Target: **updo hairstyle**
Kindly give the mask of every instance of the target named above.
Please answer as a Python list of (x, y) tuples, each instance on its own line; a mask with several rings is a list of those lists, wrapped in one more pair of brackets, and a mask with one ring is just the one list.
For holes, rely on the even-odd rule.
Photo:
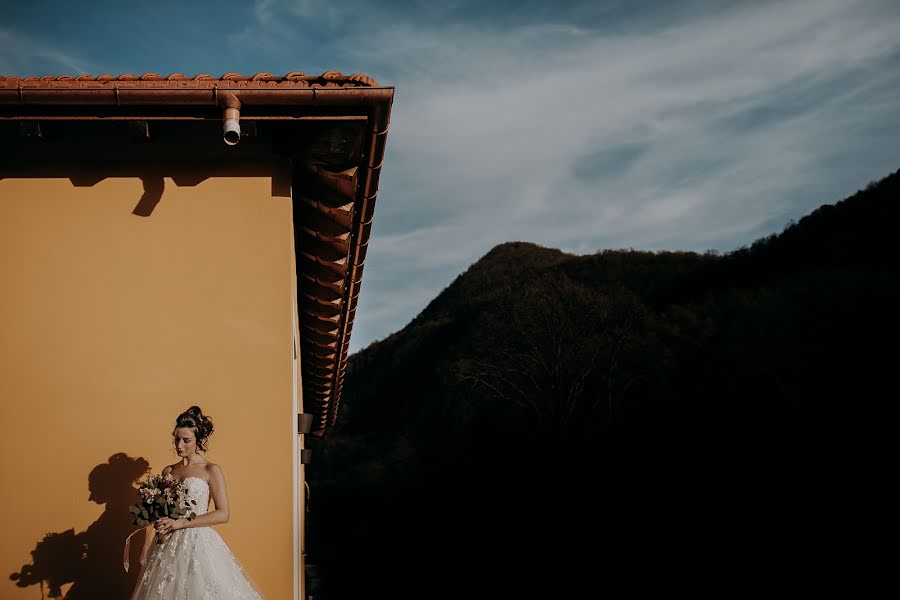
[(213, 433), (214, 429), (213, 423), (210, 417), (203, 415), (202, 410), (197, 406), (192, 406), (179, 415), (176, 420), (175, 429), (182, 428), (188, 428), (192, 429), (195, 435), (198, 450), (202, 451), (206, 451), (206, 444), (210, 435)]

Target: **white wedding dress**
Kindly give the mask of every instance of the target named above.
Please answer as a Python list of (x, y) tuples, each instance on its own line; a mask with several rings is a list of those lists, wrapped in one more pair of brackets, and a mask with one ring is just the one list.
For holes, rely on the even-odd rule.
[[(232, 553), (219, 534), (212, 527), (202, 526), (177, 530), (167, 535), (160, 545), (153, 541), (144, 567), (130, 600), (261, 600), (261, 596), (248, 579)], [(209, 506), (210, 492), (207, 482), (194, 476), (183, 479), (190, 498), (196, 501), (195, 511), (197, 515), (207, 513)]]

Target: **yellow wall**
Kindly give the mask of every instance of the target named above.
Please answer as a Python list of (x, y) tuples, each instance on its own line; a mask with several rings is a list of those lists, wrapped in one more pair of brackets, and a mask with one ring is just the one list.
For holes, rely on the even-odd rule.
[(82, 178), (0, 179), (0, 425), (0, 599), (40, 598), (37, 585), (19, 588), (9, 577), (33, 562), (31, 553), (46, 534), (72, 530), (90, 543), (87, 557), (78, 561), (64, 533), (45, 544), (35, 566), (62, 577), (72, 597), (122, 597), (132, 580), (123, 574), (108, 584), (95, 579), (121, 572), (121, 543), (131, 529), (127, 506), (132, 500), (129, 480), (142, 465), (133, 459), (144, 457), (154, 473), (177, 460), (170, 443), (175, 416), (195, 403), (212, 417), (216, 427), (207, 456), (223, 466), (231, 505), (231, 522), (216, 527), (269, 600), (293, 596), (293, 469), (295, 436), (292, 363), (292, 232), (290, 199), (272, 181), (287, 182), (283, 166), (271, 166), (269, 174), (190, 181), (190, 172), (164, 168), (162, 197), (148, 204), (142, 179), (130, 175), (101, 179), (102, 171)]

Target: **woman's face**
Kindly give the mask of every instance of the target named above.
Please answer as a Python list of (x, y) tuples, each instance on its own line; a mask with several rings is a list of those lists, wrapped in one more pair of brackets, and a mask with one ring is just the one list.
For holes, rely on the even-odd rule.
[(182, 427), (175, 429), (174, 433), (176, 454), (181, 457), (189, 457), (197, 452), (197, 447), (195, 434), (193, 428)]

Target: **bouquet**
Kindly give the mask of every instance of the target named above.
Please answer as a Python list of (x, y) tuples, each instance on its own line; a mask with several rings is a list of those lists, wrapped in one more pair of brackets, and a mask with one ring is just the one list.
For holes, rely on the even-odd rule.
[[(165, 516), (173, 519), (186, 518), (193, 521), (197, 514), (191, 510), (196, 501), (189, 498), (186, 488), (182, 482), (169, 475), (157, 475), (149, 474), (139, 486), (138, 491), (140, 501), (132, 505), (129, 509), (133, 516), (133, 525), (144, 526), (154, 523)], [(163, 542), (158, 533), (156, 539), (157, 544)]]

